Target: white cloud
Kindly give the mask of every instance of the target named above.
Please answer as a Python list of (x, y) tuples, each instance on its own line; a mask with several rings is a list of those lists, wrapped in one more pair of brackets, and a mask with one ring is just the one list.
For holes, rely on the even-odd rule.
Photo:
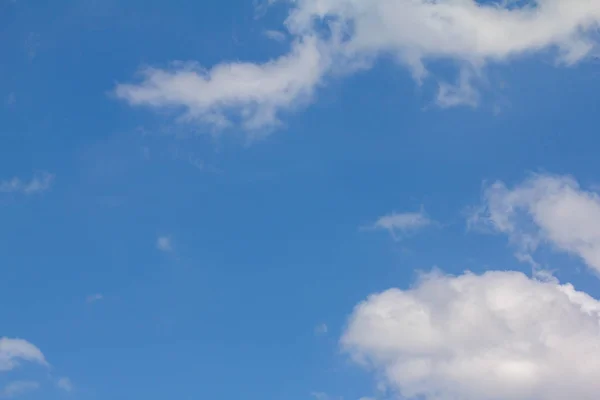
[[(427, 62), (438, 59), (453, 60), (462, 71), (457, 85), (440, 84), (437, 102), (444, 107), (463, 104), (476, 105), (479, 97), (471, 79), (488, 63), (504, 61), (526, 54), (558, 50), (560, 61), (568, 66), (597, 51), (597, 30), (600, 20), (600, 0), (569, 0), (491, 1), (485, 3), (473, 0), (298, 0), (290, 3), (290, 12), (284, 24), (294, 41), (289, 54), (262, 64), (244, 63), (224, 63), (207, 70), (195, 64), (179, 64), (169, 70), (150, 68), (143, 70), (140, 83), (117, 85), (116, 95), (133, 105), (142, 105), (158, 108), (179, 108), (185, 110), (184, 120), (197, 120), (220, 127), (230, 126), (239, 121), (242, 127), (250, 130), (264, 128), (278, 123), (279, 112), (292, 110), (310, 101), (315, 89), (328, 74), (367, 67), (379, 55), (391, 55), (410, 70), (416, 79), (421, 80), (427, 76)], [(323, 31), (323, 22), (329, 25), (329, 35)]]
[(328, 62), (319, 42), (316, 38), (308, 36), (295, 41), (289, 54), (263, 64), (241, 63), (219, 64), (208, 71), (193, 63), (175, 67), (171, 70), (163, 70), (151, 68), (142, 71), (143, 81), (138, 84), (122, 84), (117, 86), (116, 95), (134, 105), (142, 105), (158, 108), (184, 108), (184, 120), (197, 120), (223, 128), (232, 124), (237, 119), (245, 129), (254, 130), (278, 123), (278, 113), (282, 110), (291, 110), (311, 99), (315, 87), (319, 83)]
[(48, 365), (42, 352), (34, 345), (22, 339), (14, 339), (3, 337), (5, 338), (0, 338), (0, 371), (8, 371), (18, 366), (20, 361), (24, 361), (36, 363), (44, 366)]
[(437, 98), (437, 103), (440, 107), (445, 108), (454, 107), (463, 105), (472, 107), (476, 107), (479, 102), (479, 93), (474, 87), (472, 82), (473, 78), (471, 73), (467, 70), (463, 70), (460, 75), (458, 82), (453, 85), (444, 82), (440, 83)]
[(169, 252), (173, 250), (171, 238), (168, 236), (159, 236), (157, 240), (156, 245), (158, 250), (165, 252)]
[(517, 256), (522, 259), (531, 259), (533, 253), (541, 243), (550, 244), (553, 248), (579, 257), (591, 268), (600, 272), (600, 197), (597, 193), (580, 188), (576, 180), (569, 176), (535, 175), (513, 188), (508, 188), (503, 182), (496, 182), (484, 190), (483, 205), (470, 219), (469, 224), (475, 227), (489, 227), (498, 232), (506, 234), (517, 248)]
[(265, 36), (270, 39), (279, 42), (284, 42), (287, 38), (286, 34), (280, 31), (274, 30), (268, 30), (264, 32)]
[(35, 194), (49, 190), (54, 180), (54, 175), (46, 172), (44, 172), (34, 176), (29, 182), (23, 181), (19, 178), (16, 177), (5, 181), (0, 182), (0, 192), (7, 193), (14, 193)]
[(0, 398), (12, 398), (23, 394), (29, 392), (39, 389), (39, 383), (32, 381), (16, 381), (11, 383), (10, 383), (1, 390), (0, 391)]
[(464, 61), (474, 65), (490, 60), (503, 60), (514, 55), (555, 47), (560, 48), (564, 61), (573, 62), (585, 56), (595, 45), (593, 35), (600, 19), (600, 3), (596, 0), (548, 0), (524, 1), (524, 7), (512, 7), (506, 2), (489, 2), (485, 4), (471, 0), (376, 0), (369, 2), (353, 0), (300, 0), (288, 20), (288, 26), (295, 32), (300, 33), (310, 28), (314, 20), (329, 16), (335, 16), (353, 25), (348, 49), (357, 52), (390, 51), (402, 56), (410, 65), (419, 66), (413, 62), (425, 59), (442, 57)]
[(427, 215), (422, 208), (419, 212), (411, 212), (399, 213), (393, 212), (387, 215), (381, 217), (372, 225), (367, 228), (374, 229), (381, 229), (389, 231), (392, 236), (396, 239), (398, 239), (400, 234), (406, 234), (424, 228), (433, 224), (433, 222)]
[(600, 302), (568, 285), (533, 280), (518, 272), (488, 272), (482, 275), (466, 274), (456, 277), (435, 273), (425, 276), (409, 290), (391, 289), (371, 296), (355, 308), (340, 343), (356, 362), (375, 368), (390, 388), (407, 398), (430, 400), (560, 400), (570, 399), (589, 400), (597, 399), (600, 385)]
[(57, 382), (57, 387), (67, 392), (71, 392), (73, 389), (73, 385), (71, 381), (68, 377), (61, 377)]

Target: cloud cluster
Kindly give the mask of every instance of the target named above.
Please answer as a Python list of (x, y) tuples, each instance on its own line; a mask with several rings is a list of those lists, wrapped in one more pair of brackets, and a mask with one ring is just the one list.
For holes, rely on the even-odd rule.
[[(374, 369), (389, 388), (407, 399), (440, 400), (534, 400), (595, 399), (600, 388), (600, 302), (569, 284), (561, 285), (552, 275), (536, 273), (533, 279), (517, 272), (490, 271), (481, 275), (466, 273), (460, 276), (449, 276), (436, 272), (423, 276), (410, 290), (392, 289), (371, 296), (355, 308), (341, 341), (343, 347), (357, 363)], [(500, 181), (484, 187), (482, 203), (469, 218), (469, 227), (505, 234), (516, 249), (519, 258), (536, 264), (533, 258), (536, 249), (545, 244), (556, 250), (577, 256), (594, 271), (600, 272), (600, 194), (584, 189), (570, 176), (536, 174), (511, 187)], [(430, 223), (423, 213), (389, 214), (379, 219), (375, 226), (384, 229), (416, 229)]]
[(595, 192), (582, 189), (575, 179), (569, 176), (535, 175), (510, 189), (502, 182), (497, 182), (484, 189), (483, 204), (470, 219), (470, 225), (476, 227), (487, 226), (498, 232), (506, 234), (517, 248), (517, 254), (520, 258), (529, 259), (541, 243), (547, 243), (557, 250), (577, 256), (591, 268), (600, 273), (600, 196)]
[(146, 68), (141, 73), (141, 80), (135, 83), (121, 84), (116, 87), (116, 95), (132, 105), (184, 110), (181, 118), (211, 124), (218, 128), (239, 125), (246, 130), (255, 131), (278, 124), (280, 112), (293, 110), (311, 100), (316, 89), (328, 75), (342, 71), (346, 73), (369, 66), (371, 61), (382, 55), (391, 56), (410, 70), (419, 82), (428, 75), (427, 62), (441, 59), (455, 61), (461, 72), (456, 84), (440, 83), (438, 102), (443, 107), (478, 104), (478, 94), (474, 84), (480, 71), (487, 63), (508, 61), (513, 57), (552, 50), (557, 51), (559, 61), (568, 66), (597, 51), (597, 30), (600, 20), (600, 0), (535, 0), (524, 1), (508, 0), (483, 2), (472, 0), (297, 0), (290, 3), (290, 10), (284, 25), (293, 41), (289, 53), (266, 63), (223, 63), (207, 69), (193, 63), (175, 65), (170, 69)]
[(456, 277), (435, 273), (425, 276), (410, 290), (391, 289), (371, 296), (354, 310), (341, 342), (345, 349), (358, 362), (376, 369), (390, 388), (397, 391), (404, 397), (431, 400), (558, 400), (571, 399), (590, 400), (597, 399), (600, 385), (600, 302), (568, 285), (538, 281), (516, 272), (488, 272), (482, 275), (466, 274)]
[[(329, 76), (338, 76), (369, 68), (380, 56), (391, 57), (419, 82), (429, 78), (431, 63), (439, 60), (452, 61), (458, 72), (455, 82), (439, 82), (437, 104), (442, 107), (479, 104), (478, 81), (483, 76), (485, 66), (532, 54), (550, 54), (562, 65), (569, 66), (597, 52), (600, 21), (600, 0), (293, 0), (282, 31), (265, 34), (276, 41), (290, 41), (288, 53), (262, 63), (236, 62), (204, 67), (197, 63), (175, 63), (168, 69), (144, 68), (137, 82), (118, 84), (114, 94), (131, 105), (173, 111), (183, 121), (205, 123), (217, 129), (236, 127), (255, 133), (278, 125), (282, 114), (309, 104)], [(373, 295), (354, 309), (340, 343), (356, 362), (375, 369), (390, 388), (405, 398), (431, 400), (595, 400), (600, 392), (600, 302), (570, 285), (561, 285), (554, 279), (530, 278), (518, 272), (491, 271), (481, 275), (466, 273), (457, 277), (434, 273), (424, 276), (410, 290), (392, 289)], [(534, 252), (543, 244), (578, 257), (593, 270), (600, 272), (600, 195), (584, 189), (570, 176), (536, 175), (512, 188), (499, 181), (485, 188), (482, 205), (470, 219), (471, 227), (484, 227), (508, 236), (520, 259), (533, 262)], [(387, 230), (395, 236), (429, 226), (432, 222), (423, 211), (414, 213), (393, 213), (379, 218), (370, 228)], [(161, 251), (172, 250), (169, 237), (159, 237), (156, 246)], [(326, 394), (314, 393), (316, 398), (325, 398)]]

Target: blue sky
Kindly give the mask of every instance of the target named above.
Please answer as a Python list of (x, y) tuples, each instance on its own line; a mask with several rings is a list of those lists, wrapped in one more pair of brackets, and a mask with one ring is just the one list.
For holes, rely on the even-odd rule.
[[(599, 1), (494, 2), (378, 0), (223, 1), (9, 0), (0, 2), (0, 215), (0, 398), (39, 399), (231, 399), (347, 400), (372, 399), (496, 400), (496, 392), (509, 400), (592, 399), (597, 390), (600, 307), (600, 216), (597, 104), (600, 76), (597, 58)], [(559, 375), (566, 383), (553, 387)]]

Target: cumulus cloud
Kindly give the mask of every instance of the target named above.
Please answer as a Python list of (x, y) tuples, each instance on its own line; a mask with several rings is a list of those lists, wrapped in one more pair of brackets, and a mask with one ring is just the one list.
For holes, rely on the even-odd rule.
[(410, 70), (416, 79), (421, 80), (428, 76), (427, 65), (430, 61), (442, 59), (455, 61), (461, 71), (457, 84), (441, 83), (437, 99), (440, 106), (477, 105), (478, 95), (474, 83), (480, 70), (488, 63), (506, 61), (517, 56), (554, 50), (558, 52), (559, 61), (568, 66), (597, 51), (597, 30), (600, 20), (600, 0), (556, 0), (492, 1), (484, 2), (472, 0), (297, 0), (290, 3), (290, 10), (284, 25), (293, 42), (289, 53), (266, 63), (225, 63), (206, 69), (194, 63), (176, 65), (170, 69), (147, 68), (142, 70), (140, 82), (117, 85), (116, 95), (132, 105), (182, 109), (184, 120), (196, 120), (222, 127), (240, 124), (244, 129), (256, 130), (277, 124), (279, 112), (292, 110), (310, 101), (316, 88), (328, 74), (368, 67), (371, 61), (382, 55), (390, 55)]
[(596, 44), (593, 36), (600, 20), (600, 7), (598, 1), (580, 0), (568, 1), (554, 0), (523, 1), (521, 7), (515, 6), (516, 2), (480, 2), (472, 0), (376, 0), (369, 2), (350, 0), (300, 0), (288, 19), (288, 25), (294, 33), (300, 33), (310, 29), (315, 20), (320, 20), (328, 16), (336, 17), (350, 25), (351, 37), (348, 42), (348, 49), (355, 52), (391, 51), (401, 56), (412, 66), (420, 69), (419, 61), (430, 58), (444, 57), (474, 64), (492, 60), (504, 60), (511, 56), (555, 47), (559, 49), (565, 62), (575, 62), (590, 52)]
[(600, 272), (600, 196), (595, 192), (582, 189), (575, 179), (569, 176), (536, 175), (511, 188), (502, 182), (497, 182), (484, 189), (483, 204), (471, 217), (469, 223), (471, 227), (489, 227), (495, 231), (508, 235), (512, 244), (517, 247), (517, 255), (522, 259), (530, 259), (540, 244), (547, 243), (555, 249), (577, 256), (591, 268)]
[(54, 175), (46, 172), (44, 172), (34, 176), (30, 181), (23, 181), (17, 177), (0, 182), (0, 192), (7, 193), (12, 193), (37, 194), (49, 190), (54, 180)]
[(169, 252), (173, 250), (171, 238), (168, 236), (159, 236), (157, 240), (156, 245), (158, 250), (165, 252)]
[(357, 363), (376, 370), (387, 385), (404, 397), (428, 400), (555, 400), (573, 399), (590, 400), (598, 398), (600, 386), (600, 302), (586, 294), (575, 290), (572, 285), (531, 279), (521, 273), (496, 271), (478, 275), (469, 273), (456, 277), (435, 273), (424, 276), (415, 286), (407, 290), (391, 289), (371, 296), (355, 308), (341, 341), (343, 347)]
[(3, 388), (0, 392), (0, 398), (11, 398), (39, 389), (39, 383), (32, 381), (16, 381), (11, 383), (10, 383)]
[(422, 208), (419, 212), (411, 212), (399, 213), (393, 212), (387, 215), (378, 218), (376, 222), (367, 229), (383, 230), (387, 230), (395, 239), (399, 239), (400, 235), (404, 235), (408, 233), (413, 232), (431, 225), (434, 223), (427, 215)]
[(5, 338), (0, 338), (0, 372), (11, 370), (18, 366), (20, 361), (30, 362), (45, 366), (48, 365), (42, 352), (34, 345), (22, 339), (14, 339), (3, 337)]

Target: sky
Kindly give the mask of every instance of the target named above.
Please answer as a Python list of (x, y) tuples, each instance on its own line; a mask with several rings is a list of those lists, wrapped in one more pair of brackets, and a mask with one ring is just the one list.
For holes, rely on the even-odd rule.
[(155, 400), (171, 399), (350, 400), (595, 400), (600, 389), (600, 170), (597, 106), (600, 87), (600, 0), (203, 0), (55, 0), (0, 0), (0, 399)]

